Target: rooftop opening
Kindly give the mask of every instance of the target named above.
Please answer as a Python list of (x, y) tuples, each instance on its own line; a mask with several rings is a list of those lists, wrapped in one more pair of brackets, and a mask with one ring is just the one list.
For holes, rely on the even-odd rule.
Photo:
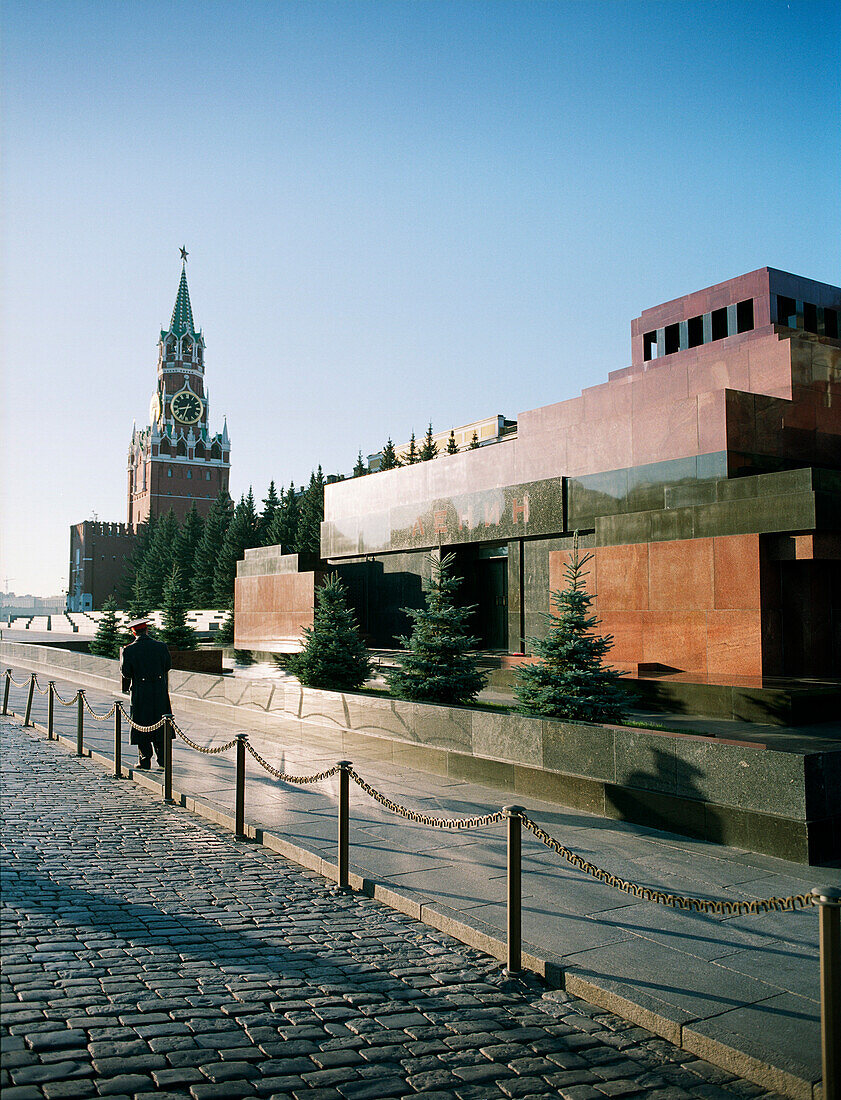
[(785, 326), (795, 328), (797, 327), (797, 317), (796, 300), (785, 296), (777, 295), (777, 315), (778, 323)]
[(753, 298), (737, 303), (737, 332), (740, 333), (753, 330), (754, 326), (754, 311)]
[(711, 316), (712, 341), (726, 338), (728, 334), (727, 313), (726, 307), (712, 311)]
[(703, 316), (697, 316), (688, 319), (687, 325), (688, 335), (688, 348), (698, 347), (704, 343), (703, 320)]
[(656, 331), (652, 331), (644, 334), (643, 341), (644, 361), (649, 361), (657, 358), (658, 354), (657, 339)]
[(665, 345), (664, 354), (673, 354), (679, 350), (679, 324), (673, 324), (665, 327), (664, 340)]

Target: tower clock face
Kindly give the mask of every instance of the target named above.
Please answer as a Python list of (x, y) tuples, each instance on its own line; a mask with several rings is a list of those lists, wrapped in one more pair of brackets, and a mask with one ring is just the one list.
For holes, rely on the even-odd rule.
[(189, 389), (182, 389), (173, 396), (171, 403), (171, 411), (174, 418), (184, 424), (195, 424), (201, 417), (203, 410), (203, 401)]
[(161, 402), (159, 394), (156, 392), (153, 396), (150, 403), (150, 421), (154, 426), (161, 417), (162, 409)]

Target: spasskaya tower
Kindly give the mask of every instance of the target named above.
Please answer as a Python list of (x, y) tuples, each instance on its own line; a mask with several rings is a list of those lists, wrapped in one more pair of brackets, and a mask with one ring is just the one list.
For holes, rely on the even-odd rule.
[(134, 529), (151, 515), (165, 514), (172, 508), (180, 522), (195, 501), (199, 514), (206, 515), (221, 489), (228, 489), (230, 462), (230, 442), (225, 422), (221, 433), (210, 434), (204, 371), (205, 342), (201, 331), (195, 329), (186, 275), (187, 250), (181, 248), (182, 271), (169, 329), (161, 330), (158, 345), (157, 384), (150, 405), (150, 424), (143, 430), (134, 427), (128, 457), (128, 525)]

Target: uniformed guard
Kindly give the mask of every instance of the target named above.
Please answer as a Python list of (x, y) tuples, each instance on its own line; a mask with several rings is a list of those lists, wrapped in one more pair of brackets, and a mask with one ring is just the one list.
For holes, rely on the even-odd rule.
[[(132, 722), (140, 726), (151, 726), (172, 712), (168, 689), (168, 674), (171, 664), (169, 649), (165, 644), (148, 636), (149, 619), (144, 617), (127, 624), (136, 639), (121, 650), (120, 663), (123, 691), (131, 693), (130, 715)], [(152, 733), (141, 733), (132, 726), (130, 742), (137, 745), (139, 754), (138, 769), (150, 770), (153, 747), (159, 768), (164, 764), (164, 725)]]

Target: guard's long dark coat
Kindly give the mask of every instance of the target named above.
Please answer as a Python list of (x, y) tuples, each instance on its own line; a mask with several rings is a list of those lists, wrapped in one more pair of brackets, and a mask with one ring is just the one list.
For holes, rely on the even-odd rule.
[[(168, 673), (171, 663), (168, 647), (163, 643), (151, 638), (145, 632), (139, 634), (135, 640), (121, 651), (120, 666), (124, 691), (131, 691), (131, 720), (141, 726), (150, 726), (157, 722), (166, 714), (172, 713), (168, 689)], [(138, 744), (140, 739), (149, 736), (140, 734), (132, 727), (130, 739), (132, 744)]]

